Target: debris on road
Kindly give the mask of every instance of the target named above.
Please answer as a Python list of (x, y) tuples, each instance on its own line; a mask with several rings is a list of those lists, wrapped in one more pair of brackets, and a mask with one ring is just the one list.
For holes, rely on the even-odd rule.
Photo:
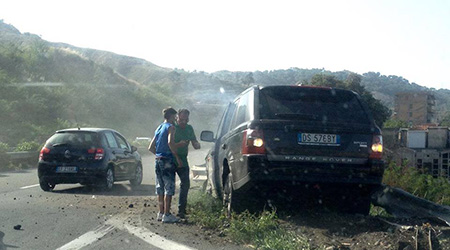
[(17, 225), (13, 227), (15, 230), (21, 230), (22, 226), (21, 225)]

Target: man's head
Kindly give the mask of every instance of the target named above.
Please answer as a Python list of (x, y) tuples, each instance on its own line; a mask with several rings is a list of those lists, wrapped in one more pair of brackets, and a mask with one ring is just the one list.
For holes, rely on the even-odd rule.
[(178, 112), (177, 122), (178, 124), (181, 128), (185, 128), (187, 124), (189, 121), (189, 117), (190, 113), (189, 110), (185, 109), (180, 109)]
[(163, 109), (162, 114), (163, 112), (164, 118), (166, 121), (170, 123), (174, 123), (174, 122), (176, 118), (177, 111), (171, 107), (170, 107)]

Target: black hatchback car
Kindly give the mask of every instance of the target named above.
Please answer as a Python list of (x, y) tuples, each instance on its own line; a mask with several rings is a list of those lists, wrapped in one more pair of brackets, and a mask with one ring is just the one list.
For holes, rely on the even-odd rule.
[(47, 140), (39, 155), (38, 172), (40, 187), (45, 191), (49, 191), (53, 190), (56, 184), (67, 183), (80, 183), (83, 185), (99, 185), (103, 187), (107, 190), (111, 190), (115, 181), (120, 181), (129, 180), (132, 185), (136, 186), (141, 184), (143, 176), (142, 161), (136, 147), (130, 145), (122, 135), (116, 131), (111, 129), (97, 128), (73, 128), (58, 131)]
[(375, 123), (367, 107), (357, 93), (347, 90), (323, 87), (301, 86), (273, 86), (261, 87), (255, 86), (244, 91), (227, 107), (219, 124), (216, 136), (210, 131), (202, 131), (201, 140), (215, 143), (206, 158), (207, 180), (207, 188), (222, 199), (229, 209), (239, 210), (245, 208), (252, 195), (249, 191), (253, 189), (273, 189), (282, 185), (294, 190), (298, 187), (313, 184), (341, 185), (348, 187), (355, 195), (348, 204), (351, 211), (366, 214), (370, 211), (370, 190), (381, 184), (384, 170), (382, 138), (380, 129)]

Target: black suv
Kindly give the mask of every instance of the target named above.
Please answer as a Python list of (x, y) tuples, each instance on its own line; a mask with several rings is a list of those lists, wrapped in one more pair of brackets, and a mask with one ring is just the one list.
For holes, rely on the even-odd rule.
[(56, 184), (65, 183), (80, 183), (84, 185), (98, 185), (102, 186), (108, 190), (111, 190), (115, 181), (129, 180), (132, 185), (136, 186), (141, 184), (143, 176), (142, 161), (136, 147), (130, 145), (122, 135), (116, 131), (111, 129), (93, 128), (72, 128), (58, 131), (47, 140), (39, 155), (38, 172), (40, 187), (45, 191), (49, 191), (53, 190)]
[(249, 189), (275, 188), (279, 185), (288, 185), (291, 189), (311, 184), (341, 184), (359, 188), (356, 197), (350, 203), (354, 212), (368, 214), (370, 206), (370, 190), (381, 183), (384, 170), (382, 138), (380, 130), (375, 123), (366, 105), (356, 93), (347, 90), (323, 87), (301, 86), (274, 86), (260, 87), (256, 86), (243, 91), (226, 109), (221, 120), (215, 137), (212, 131), (202, 131), (201, 140), (215, 143), (206, 157), (207, 176), (207, 187), (217, 196), (222, 197), (229, 210), (240, 210), (250, 196)]

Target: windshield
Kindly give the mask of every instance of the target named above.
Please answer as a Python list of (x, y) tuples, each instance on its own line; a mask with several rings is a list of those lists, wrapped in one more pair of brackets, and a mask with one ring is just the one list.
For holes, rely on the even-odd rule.
[(302, 120), (310, 120), (326, 122), (346, 122), (368, 124), (369, 120), (367, 115), (360, 102), (354, 93), (348, 91), (332, 89), (309, 88), (295, 87), (275, 87), (273, 88), (263, 88), (260, 93), (260, 115), (261, 119), (279, 119)]

